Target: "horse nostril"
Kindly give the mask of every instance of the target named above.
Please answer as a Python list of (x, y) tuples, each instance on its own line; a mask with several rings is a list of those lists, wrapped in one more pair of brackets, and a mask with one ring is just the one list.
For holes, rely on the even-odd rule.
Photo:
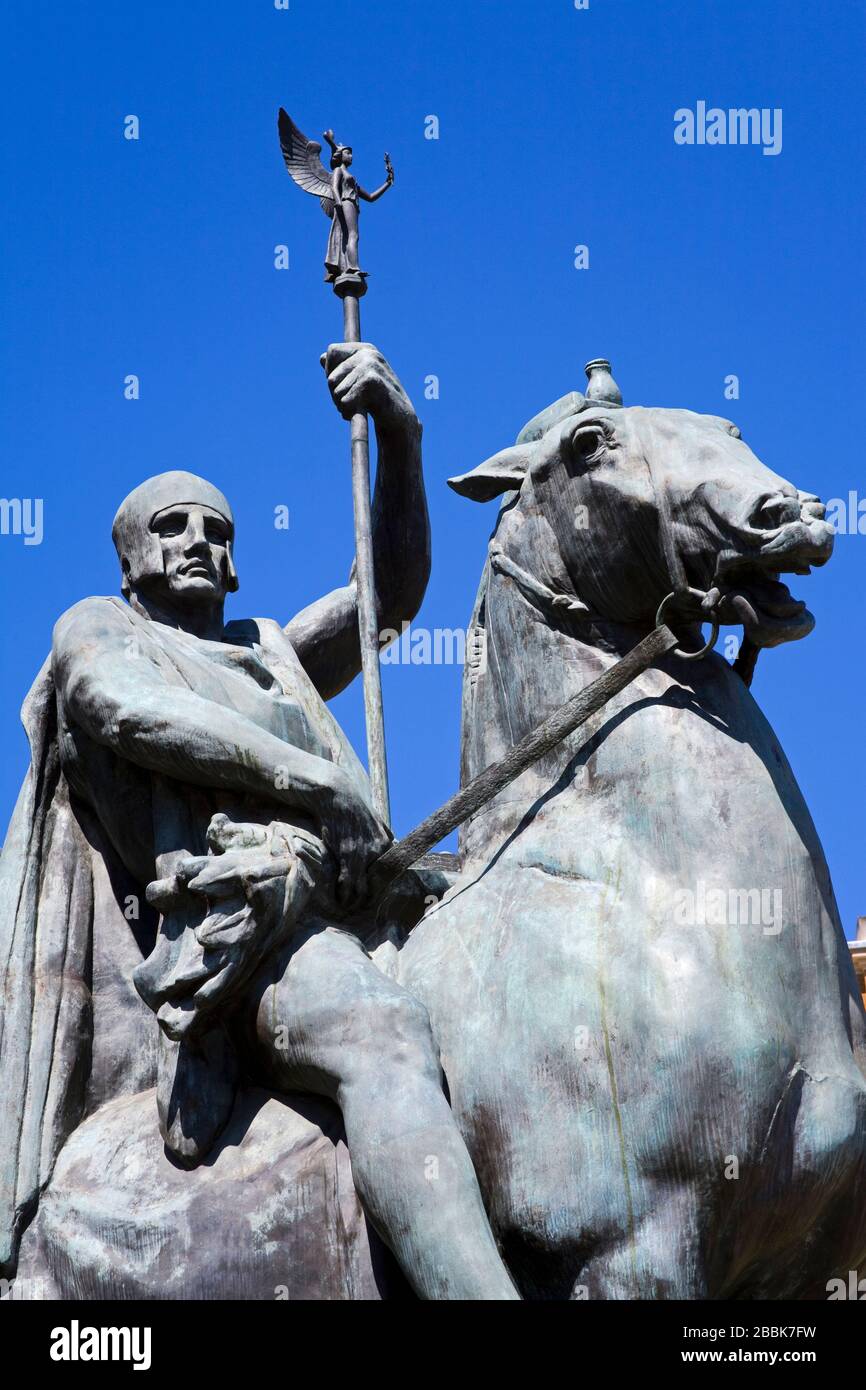
[(755, 510), (753, 524), (757, 529), (766, 530), (774, 530), (786, 524), (800, 519), (800, 503), (798, 498), (786, 496), (782, 494), (776, 494), (762, 500)]
[(826, 506), (816, 494), (799, 491), (798, 496), (802, 519), (808, 522), (826, 519)]

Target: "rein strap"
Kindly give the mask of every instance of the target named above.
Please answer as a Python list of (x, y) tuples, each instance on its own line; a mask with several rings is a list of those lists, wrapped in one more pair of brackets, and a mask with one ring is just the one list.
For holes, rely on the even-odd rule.
[(410, 867), (454, 829), (472, 816), (533, 764), (583, 724), (644, 671), (677, 647), (679, 638), (663, 623), (656, 627), (613, 666), (567, 701), (511, 749), (503, 759), (491, 765), (455, 794), (405, 838), (394, 843), (371, 868), (374, 896), (379, 896), (398, 875)]

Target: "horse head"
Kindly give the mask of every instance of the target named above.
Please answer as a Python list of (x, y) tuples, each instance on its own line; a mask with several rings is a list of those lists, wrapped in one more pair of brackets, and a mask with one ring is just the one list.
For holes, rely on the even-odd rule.
[(815, 624), (812, 615), (779, 578), (782, 573), (806, 574), (830, 558), (834, 535), (816, 495), (800, 490), (760, 462), (731, 421), (682, 409), (623, 407), (572, 393), (527, 424), (514, 447), (504, 449), (465, 475), (449, 480), (454, 490), (479, 502), (510, 493), (498, 523), (494, 552), (552, 594), (558, 605), (617, 623), (646, 626), (667, 594), (688, 587), (712, 594), (720, 621), (743, 625), (747, 638), (759, 648), (805, 637)]

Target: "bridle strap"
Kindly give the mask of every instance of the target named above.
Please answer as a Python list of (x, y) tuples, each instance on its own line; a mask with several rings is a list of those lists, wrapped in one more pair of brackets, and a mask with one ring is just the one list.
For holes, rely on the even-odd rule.
[(644, 457), (658, 517), (658, 531), (660, 548), (667, 567), (669, 580), (673, 591), (678, 597), (687, 595), (690, 588), (683, 561), (676, 544), (669, 500), (665, 491), (657, 485), (654, 469), (649, 458)]
[(584, 602), (575, 596), (564, 593), (557, 593), (520, 566), (508, 556), (494, 541), (489, 548), (489, 558), (491, 566), (496, 572), (511, 578), (527, 599), (540, 609), (550, 608), (578, 616), (588, 617), (591, 611)]

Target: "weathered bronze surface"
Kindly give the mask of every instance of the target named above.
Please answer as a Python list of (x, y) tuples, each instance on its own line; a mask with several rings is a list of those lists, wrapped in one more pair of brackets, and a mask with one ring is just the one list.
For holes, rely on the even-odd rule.
[[(834, 537), (819, 499), (766, 468), (730, 421), (685, 410), (625, 406), (606, 358), (587, 363), (588, 386), (539, 409), (512, 445), (450, 482), (461, 497), (500, 504), (472, 617), (463, 695), (461, 792), (404, 842), (391, 844), (377, 637), (416, 614), (428, 583), (430, 547), (417, 415), (387, 361), (360, 338), (357, 210), (367, 196), (350, 175), (351, 153), (328, 132), (333, 173), (282, 111), (279, 131), (289, 173), (332, 217), (325, 269), (344, 306), (344, 338), (322, 356), (333, 404), (351, 422), (357, 573), (290, 620), (225, 618), (225, 597), (238, 589), (232, 508), (222, 492), (192, 472), (150, 477), (121, 503), (113, 526), (123, 597), (89, 597), (60, 616), (49, 655), (23, 706), (32, 759), (0, 860), (0, 1273), (38, 1282), (48, 1297), (121, 1298), (463, 1299), (810, 1298), (866, 1260), (866, 1017), (819, 838), (785, 755), (748, 688), (758, 652), (808, 636), (814, 619), (779, 578), (828, 561)], [(325, 703), (363, 669), (372, 784)], [(744, 642), (735, 668), (707, 647), (702, 623), (740, 625)], [(459, 856), (418, 856), (460, 822)], [(379, 442), (375, 495), (369, 497), (368, 414)]]

